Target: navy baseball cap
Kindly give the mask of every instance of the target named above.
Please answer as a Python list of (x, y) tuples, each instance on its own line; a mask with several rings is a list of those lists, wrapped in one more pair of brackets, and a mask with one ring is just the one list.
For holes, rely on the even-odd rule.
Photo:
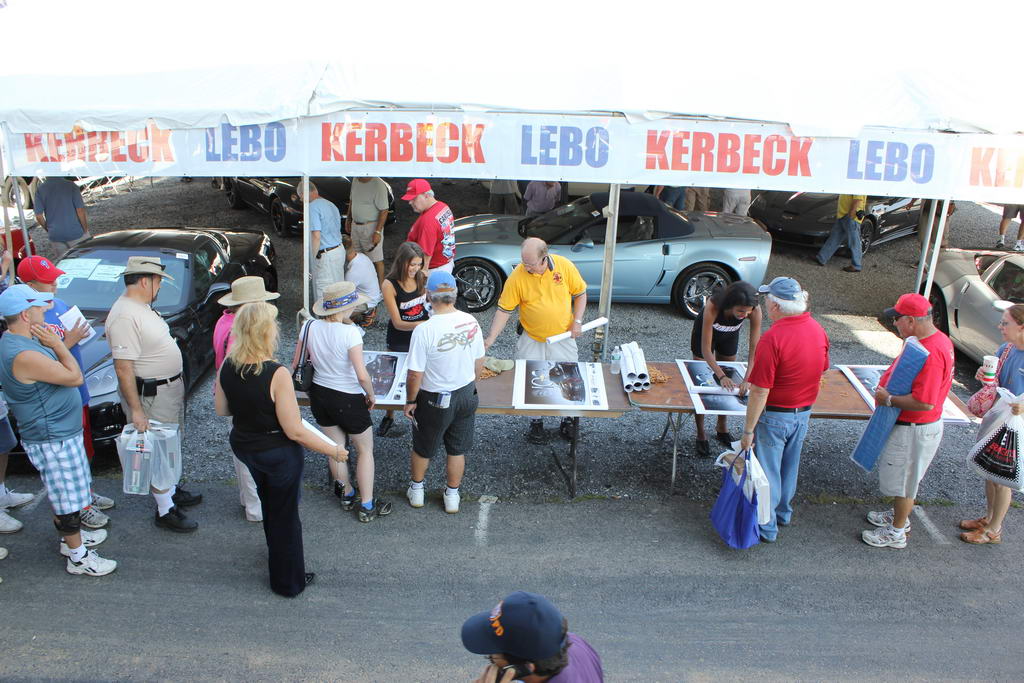
[(464, 622), (461, 632), (462, 641), (466, 649), (475, 654), (488, 655), (502, 653), (533, 662), (557, 655), (563, 644), (562, 627), (563, 617), (559, 610), (544, 596), (523, 591), (518, 591), (509, 595), (492, 610), (474, 615)]
[(795, 279), (788, 277), (776, 277), (767, 285), (762, 285), (757, 289), (761, 293), (769, 293), (778, 298), (790, 301), (794, 301), (802, 290), (799, 284)]
[(16, 315), (34, 306), (41, 307), (49, 307), (54, 297), (53, 293), (39, 292), (24, 284), (9, 286), (0, 296), (0, 316), (8, 317)]
[(452, 274), (442, 270), (432, 270), (429, 276), (426, 285), (426, 289), (432, 292), (457, 291), (456, 281)]

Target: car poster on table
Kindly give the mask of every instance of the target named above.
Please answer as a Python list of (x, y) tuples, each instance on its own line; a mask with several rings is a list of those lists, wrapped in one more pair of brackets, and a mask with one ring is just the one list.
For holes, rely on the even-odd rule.
[[(882, 375), (889, 366), (883, 365), (837, 365), (836, 367), (845, 375), (871, 410), (875, 409), (874, 393)], [(973, 419), (956, 406), (948, 396), (944, 402), (942, 418), (945, 423), (954, 424), (967, 424), (978, 421)]]
[(608, 410), (608, 402), (601, 364), (570, 361), (550, 361), (516, 360), (513, 394), (513, 405), (516, 409), (579, 410)]
[[(685, 382), (691, 400), (698, 414), (725, 415), (742, 416), (746, 414), (747, 396), (739, 397), (737, 389), (727, 390), (719, 384), (710, 366), (704, 360), (683, 360), (677, 359), (676, 363)], [(726, 375), (737, 385), (742, 382), (746, 371), (746, 364), (739, 362), (719, 362), (718, 364)]]
[(383, 405), (391, 405), (404, 406), (406, 398), (407, 352), (395, 352), (367, 351), (363, 350), (364, 362), (374, 388), (377, 403)]

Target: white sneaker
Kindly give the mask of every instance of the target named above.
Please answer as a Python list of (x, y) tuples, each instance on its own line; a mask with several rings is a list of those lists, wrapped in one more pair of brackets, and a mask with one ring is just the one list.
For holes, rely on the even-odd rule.
[(14, 533), (20, 531), (23, 527), (23, 523), (6, 513), (6, 510), (0, 509), (0, 533)]
[(886, 526), (862, 531), (862, 540), (867, 544), (874, 547), (888, 547), (896, 549), (902, 549), (906, 547), (906, 533), (898, 532), (891, 526)]
[(1014, 251), (1017, 252), (1024, 252), (1024, 240), (1017, 240), (1014, 246)]
[(99, 576), (107, 575), (116, 570), (118, 562), (100, 557), (94, 550), (88, 550), (86, 555), (81, 562), (75, 562), (68, 557), (66, 571), (70, 574), (76, 575)]
[(93, 492), (92, 494), (91, 507), (100, 510), (106, 510), (114, 507), (115, 503), (112, 499)]
[(461, 499), (459, 492), (456, 492), (450, 495), (446, 490), (443, 496), (445, 512), (449, 514), (455, 514), (459, 512), (460, 501)]
[(81, 510), (81, 522), (83, 526), (93, 529), (99, 529), (107, 525), (110, 521), (110, 517), (93, 507), (89, 507)]
[[(871, 511), (867, 513), (867, 521), (877, 527), (892, 526), (894, 518), (894, 509), (880, 511)], [(911, 529), (911, 524), (908, 518), (904, 533), (909, 533)]]
[(6, 493), (0, 494), (0, 508), (16, 508), (27, 504), (35, 498), (34, 494), (18, 493), (8, 488)]
[(424, 504), (424, 488), (415, 489), (410, 486), (407, 490), (406, 494), (410, 505), (415, 508), (421, 508)]
[[(108, 531), (101, 529), (96, 531), (83, 530), (80, 532), (83, 545), (87, 548), (91, 548), (100, 544), (106, 540), (108, 536)], [(66, 557), (70, 557), (70, 548), (62, 537), (59, 549), (60, 554)]]

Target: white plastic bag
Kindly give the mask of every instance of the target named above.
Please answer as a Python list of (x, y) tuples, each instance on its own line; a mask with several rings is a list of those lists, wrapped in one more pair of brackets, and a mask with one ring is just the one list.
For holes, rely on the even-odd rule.
[(1024, 458), (1024, 415), (1012, 415), (1011, 404), (1024, 402), (1024, 394), (1017, 396), (1002, 387), (997, 389), (998, 399), (986, 415), (979, 430), (979, 438), (969, 452), (968, 458), (978, 473), (986, 479), (1019, 491), (1024, 490), (1024, 467), (1021, 462)]
[[(744, 494), (748, 501), (752, 501), (755, 492), (757, 496), (757, 518), (758, 524), (768, 524), (771, 519), (771, 503), (769, 482), (755, 455), (753, 447), (749, 452), (750, 471), (743, 486)], [(744, 459), (740, 457), (743, 452), (731, 451), (720, 453), (715, 463), (719, 467), (728, 468), (737, 457), (741, 459), (732, 470), (734, 482), (738, 484), (744, 468)]]
[(144, 433), (137, 432), (132, 423), (126, 425), (116, 442), (119, 457), (123, 472), (123, 490), (125, 494), (148, 495), (151, 487), (161, 490), (166, 490), (177, 484), (181, 477), (182, 465), (178, 425), (150, 421), (150, 429)]

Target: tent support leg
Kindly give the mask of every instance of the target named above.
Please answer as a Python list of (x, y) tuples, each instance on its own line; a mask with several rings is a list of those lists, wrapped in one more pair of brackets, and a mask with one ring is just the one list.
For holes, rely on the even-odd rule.
[(914, 291), (920, 293), (922, 281), (924, 277), (926, 259), (928, 259), (928, 247), (932, 235), (937, 204), (936, 200), (929, 200), (930, 208), (926, 216), (922, 211), (918, 226), (918, 233), (924, 235), (921, 246), (915, 281)]
[(949, 199), (944, 199), (941, 206), (939, 220), (935, 233), (934, 242), (925, 285), (923, 291), (924, 296), (928, 297), (933, 283), (935, 270), (941, 248), (942, 240), (946, 224), (949, 203)]
[[(610, 321), (611, 299), (612, 290), (620, 197), (620, 184), (610, 184), (609, 201), (604, 213), (607, 219), (601, 285), (598, 312), (599, 317), (604, 316)], [(607, 332), (610, 323), (596, 331), (593, 349), (593, 362), (602, 362), (606, 360), (608, 355), (607, 342)]]

